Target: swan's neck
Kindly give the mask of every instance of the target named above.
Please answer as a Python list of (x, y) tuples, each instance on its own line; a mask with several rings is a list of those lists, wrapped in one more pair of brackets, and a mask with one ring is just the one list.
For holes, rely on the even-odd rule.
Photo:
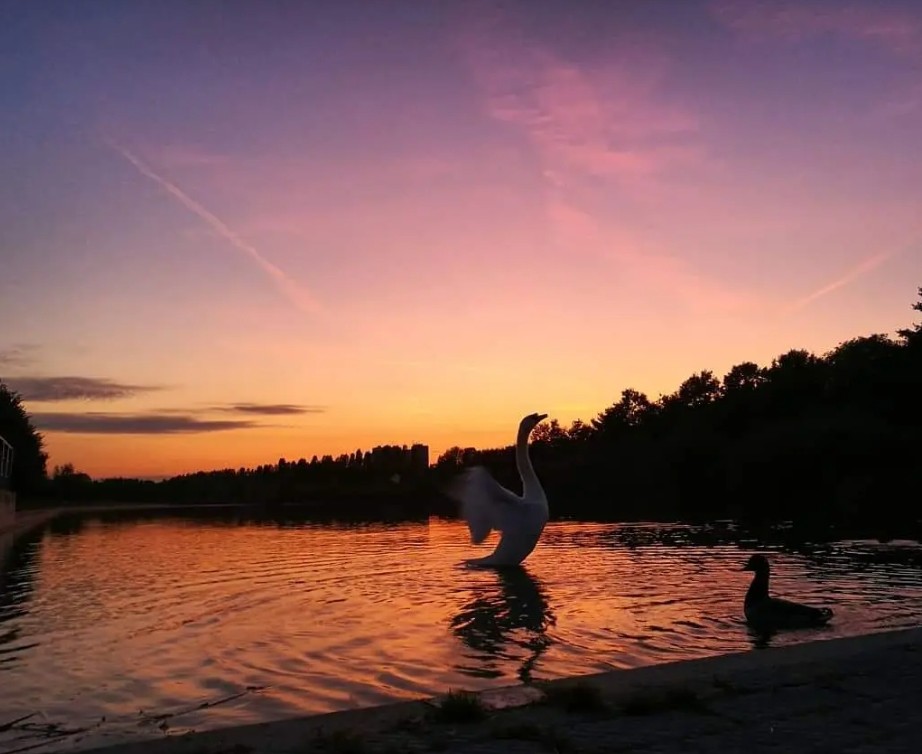
[(519, 430), (516, 445), (516, 462), (523, 486), (523, 497), (526, 499), (543, 498), (543, 490), (531, 462), (528, 446), (529, 430)]
[(745, 597), (745, 605), (768, 598), (769, 594), (769, 573), (766, 571), (755, 572), (755, 574)]

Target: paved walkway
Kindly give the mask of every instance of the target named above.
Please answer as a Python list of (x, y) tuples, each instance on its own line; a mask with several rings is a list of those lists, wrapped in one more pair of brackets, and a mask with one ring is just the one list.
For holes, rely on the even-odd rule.
[[(636, 754), (758, 752), (828, 754), (905, 753), (922, 751), (922, 628), (759, 651), (562, 680), (542, 686), (543, 698), (525, 707), (486, 711), (479, 705), (456, 705), (452, 715), (429, 703), (413, 702), (229, 729), (103, 749), (104, 754), (260, 754), (326, 752), (349, 754), (441, 751), (450, 754), (509, 754), (622, 752)], [(480, 697), (489, 707), (497, 692), (488, 692)], [(464, 712), (477, 719), (463, 720)]]

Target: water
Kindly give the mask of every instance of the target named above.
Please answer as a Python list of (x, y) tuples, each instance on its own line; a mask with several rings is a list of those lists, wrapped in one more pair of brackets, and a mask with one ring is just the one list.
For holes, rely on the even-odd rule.
[(458, 567), (460, 560), (487, 552), (470, 545), (462, 524), (446, 521), (357, 525), (302, 523), (284, 525), (171, 515), (129, 520), (89, 519), (74, 527), (59, 526), (19, 543), (10, 556), (0, 589), (0, 724), (35, 711), (41, 713), (0, 737), (0, 753), (47, 740), (37, 751), (88, 746), (429, 696), (459, 687), (475, 689), (752, 649), (756, 641), (741, 621), (742, 599), (751, 574), (739, 571), (750, 550), (773, 548), (773, 591), (804, 601), (831, 605), (836, 611), (833, 628), (776, 635), (772, 645), (918, 625), (922, 620), (922, 549), (917, 542), (844, 541), (791, 548), (765, 542), (747, 540), (731, 527), (551, 523), (523, 571), (507, 575)]

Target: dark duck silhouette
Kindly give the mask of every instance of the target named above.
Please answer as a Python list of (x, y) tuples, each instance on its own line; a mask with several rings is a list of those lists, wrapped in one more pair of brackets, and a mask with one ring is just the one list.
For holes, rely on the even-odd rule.
[(770, 565), (767, 558), (760, 554), (753, 554), (741, 570), (754, 571), (754, 576), (744, 600), (744, 612), (748, 624), (759, 629), (769, 630), (820, 627), (826, 625), (833, 615), (833, 611), (829, 608), (806, 605), (770, 596), (769, 591)]

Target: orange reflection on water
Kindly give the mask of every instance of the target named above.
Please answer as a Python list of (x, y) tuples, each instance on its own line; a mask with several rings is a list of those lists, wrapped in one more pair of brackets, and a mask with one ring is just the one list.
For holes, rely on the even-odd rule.
[[(139, 710), (182, 713), (168, 719), (171, 731), (258, 721), (429, 695), (454, 687), (478, 688), (747, 649), (752, 642), (740, 619), (749, 575), (739, 570), (746, 556), (727, 532), (716, 538), (701, 530), (675, 526), (551, 523), (524, 568), (505, 572), (462, 567), (462, 560), (487, 553), (495, 540), (473, 547), (464, 526), (452, 520), (358, 526), (240, 521), (240, 513), (216, 511), (196, 518), (152, 515), (143, 520), (91, 520), (20, 547), (0, 608), (0, 654), (5, 660), (0, 706), (14, 717), (40, 708), (52, 719), (80, 725), (106, 720), (87, 741), (105, 743), (158, 732), (155, 726), (139, 726)], [(922, 610), (919, 573), (908, 569), (856, 571), (850, 562), (831, 560), (821, 566), (806, 558), (777, 554), (775, 589), (816, 603), (836, 594), (836, 626), (823, 636), (862, 632), (919, 620)], [(896, 610), (891, 600), (895, 578), (904, 597)], [(206, 709), (193, 709), (205, 701), (221, 703)]]

